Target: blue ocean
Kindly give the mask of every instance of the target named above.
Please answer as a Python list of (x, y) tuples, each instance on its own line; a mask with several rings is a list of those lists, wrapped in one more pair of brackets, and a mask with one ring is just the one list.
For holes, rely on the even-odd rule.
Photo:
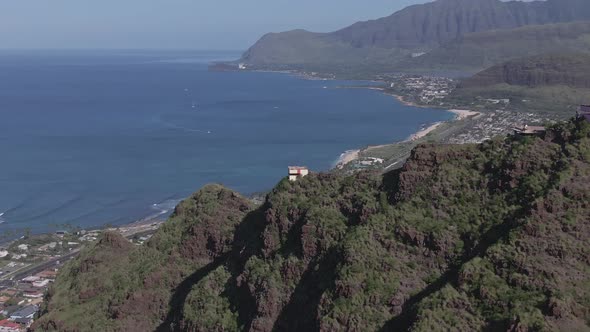
[(208, 183), (220, 183), (245, 194), (269, 190), (285, 176), (289, 165), (307, 165), (314, 171), (327, 171), (345, 150), (404, 139), (425, 124), (449, 119), (453, 116), (447, 112), (404, 106), (391, 97), (370, 89), (343, 89), (339, 87), (360, 82), (305, 80), (284, 74), (256, 72), (208, 72), (210, 61), (239, 58), (237, 52), (75, 51), (1, 51), (0, 56), (0, 232), (29, 228), (36, 232), (52, 231), (64, 224), (86, 227), (126, 223), (169, 211), (180, 200)]

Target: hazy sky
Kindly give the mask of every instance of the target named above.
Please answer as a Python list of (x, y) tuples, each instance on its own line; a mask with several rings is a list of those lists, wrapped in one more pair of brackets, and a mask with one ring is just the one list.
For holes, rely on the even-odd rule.
[(161, 48), (242, 50), (248, 47), (266, 32), (275, 32), (297, 28), (303, 28), (314, 31), (331, 31), (358, 21), (386, 16), (410, 4), (429, 2), (428, 0), (142, 0), (0, 0), (0, 48)]

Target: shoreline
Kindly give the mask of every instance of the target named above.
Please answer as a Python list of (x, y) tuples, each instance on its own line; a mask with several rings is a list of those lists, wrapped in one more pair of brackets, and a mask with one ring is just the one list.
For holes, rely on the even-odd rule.
[[(423, 138), (435, 130), (444, 123), (450, 123), (463, 120), (472, 117), (480, 115), (481, 113), (469, 110), (451, 109), (446, 109), (425, 105), (421, 105), (408, 101), (402, 96), (388, 91), (387, 88), (380, 86), (339, 86), (335, 88), (354, 89), (365, 89), (377, 91), (394, 98), (403, 105), (411, 107), (435, 109), (452, 113), (456, 116), (452, 119), (447, 121), (440, 121), (426, 125), (414, 133), (404, 140), (397, 142), (386, 143), (381, 145), (369, 146), (359, 149), (353, 149), (344, 151), (339, 157), (330, 170), (338, 169), (342, 169), (348, 164), (359, 159), (361, 153), (372, 150), (388, 146), (397, 143), (412, 142)], [(327, 75), (332, 77), (309, 75), (311, 74), (298, 70), (249, 70), (256, 72), (270, 72), (290, 75), (296, 78), (306, 80), (336, 80), (335, 75)], [(387, 83), (379, 80), (344, 80), (349, 81), (383, 83)]]
[(411, 135), (404, 141), (401, 142), (403, 142), (416, 141), (427, 136), (430, 133), (435, 130), (441, 125), (445, 122), (436, 122), (432, 124), (427, 126), (415, 133)]
[(450, 109), (451, 110), (446, 110), (456, 115), (456, 117), (455, 121), (463, 120), (468, 118), (477, 116), (481, 114), (482, 113), (478, 112), (470, 110)]
[[(152, 226), (158, 226), (166, 222), (171, 214), (173, 213), (174, 208), (170, 209), (160, 209), (158, 212), (147, 215), (138, 219), (134, 219), (131, 221), (125, 221), (121, 223), (111, 224), (106, 224), (99, 226), (78, 227), (80, 231), (92, 232), (95, 231), (120, 231), (124, 236), (137, 230)], [(7, 247), (16, 241), (23, 238), (24, 234), (20, 233), (5, 233), (6, 238), (0, 239), (0, 247)], [(38, 236), (50, 234), (54, 234), (60, 230), (56, 228), (56, 230), (48, 232), (33, 232), (31, 236)], [(180, 203), (181, 199), (176, 205)]]
[(359, 149), (356, 149), (354, 150), (348, 150), (341, 154), (332, 169), (337, 168), (337, 169), (341, 169), (346, 165), (354, 161), (359, 159), (361, 151), (363, 150)]
[(341, 154), (333, 169), (341, 169), (348, 164), (359, 159), (361, 153), (389, 146), (390, 145), (398, 143), (411, 142), (419, 140), (425, 137), (432, 132), (445, 123), (450, 123), (463, 120), (480, 115), (481, 113), (470, 110), (454, 109), (447, 109), (432, 107), (425, 105), (421, 105), (405, 100), (403, 96), (391, 93), (382, 87), (375, 87), (367, 86), (365, 87), (342, 87), (345, 88), (364, 88), (364, 89), (380, 91), (384, 94), (393, 97), (400, 103), (406, 106), (420, 108), (425, 108), (436, 109), (454, 114), (456, 116), (452, 119), (447, 121), (440, 121), (426, 125), (414, 133), (404, 140), (397, 142), (388, 143), (379, 145), (369, 146), (362, 149), (352, 150), (348, 150)]
[[(346, 165), (358, 160), (363, 152), (397, 143), (419, 140), (438, 128), (443, 122), (438, 122), (425, 125), (414, 133), (404, 140), (396, 142), (390, 142), (379, 145), (369, 146), (347, 150), (342, 153), (327, 171), (344, 168)], [(118, 229), (138, 227), (165, 222), (174, 207), (166, 209), (156, 209), (156, 212), (146, 207), (146, 212), (152, 212), (141, 218), (127, 221), (111, 225), (93, 226), (81, 228), (88, 231), (97, 230)], [(384, 84), (384, 81), (376, 80), (348, 80), (344, 79), (343, 81), (358, 82), (358, 86), (342, 86), (337, 88), (367, 89), (380, 92), (393, 97), (400, 103), (406, 106), (421, 108), (431, 108), (436, 109), (436, 107), (432, 107), (420, 105), (407, 101), (403, 96), (392, 94), (385, 86), (374, 86), (368, 85), (362, 86), (363, 83), (371, 82)], [(245, 70), (252, 72), (262, 72), (282, 74), (286, 74), (295, 78), (303, 80), (317, 80), (330, 81), (339, 80), (332, 74), (322, 74), (316, 75), (296, 70)], [(455, 114), (455, 119), (449, 121), (455, 121), (464, 119), (479, 114), (479, 113), (467, 110), (457, 110), (444, 110)], [(0, 241), (0, 245), (13, 241), (21, 237), (22, 233), (20, 232), (13, 237), (7, 238), (3, 241)], [(0, 212), (0, 224), (4, 221)], [(35, 233), (36, 235), (43, 234), (47, 234), (48, 232)]]

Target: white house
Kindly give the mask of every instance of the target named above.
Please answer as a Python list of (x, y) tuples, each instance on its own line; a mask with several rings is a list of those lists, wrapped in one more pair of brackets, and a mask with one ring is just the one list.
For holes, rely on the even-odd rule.
[(289, 169), (289, 180), (293, 182), (308, 175), (309, 175), (309, 170), (307, 167), (301, 166), (290, 166)]
[(45, 279), (40, 279), (42, 280), (35, 281), (32, 283), (33, 287), (40, 288), (46, 287), (49, 283), (49, 280)]

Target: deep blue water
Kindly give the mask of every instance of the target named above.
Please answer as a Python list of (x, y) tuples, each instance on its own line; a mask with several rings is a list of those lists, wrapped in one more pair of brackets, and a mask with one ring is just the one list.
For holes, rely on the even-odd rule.
[(207, 72), (207, 64), (210, 60), (235, 58), (238, 54), (179, 52), (101, 52), (92, 53), (0, 52), (0, 214), (0, 232), (30, 227), (36, 232), (52, 230), (55, 224), (67, 223), (87, 227), (130, 222), (172, 207), (178, 201), (208, 183), (221, 183), (246, 194), (270, 189), (285, 175), (288, 165), (303, 164), (316, 171), (328, 170), (343, 151), (372, 144), (382, 144), (406, 138), (423, 124), (452, 118), (451, 114), (437, 110), (418, 109), (401, 105), (393, 98), (368, 89), (340, 89), (335, 87), (359, 83), (335, 81), (309, 81), (277, 73)]

